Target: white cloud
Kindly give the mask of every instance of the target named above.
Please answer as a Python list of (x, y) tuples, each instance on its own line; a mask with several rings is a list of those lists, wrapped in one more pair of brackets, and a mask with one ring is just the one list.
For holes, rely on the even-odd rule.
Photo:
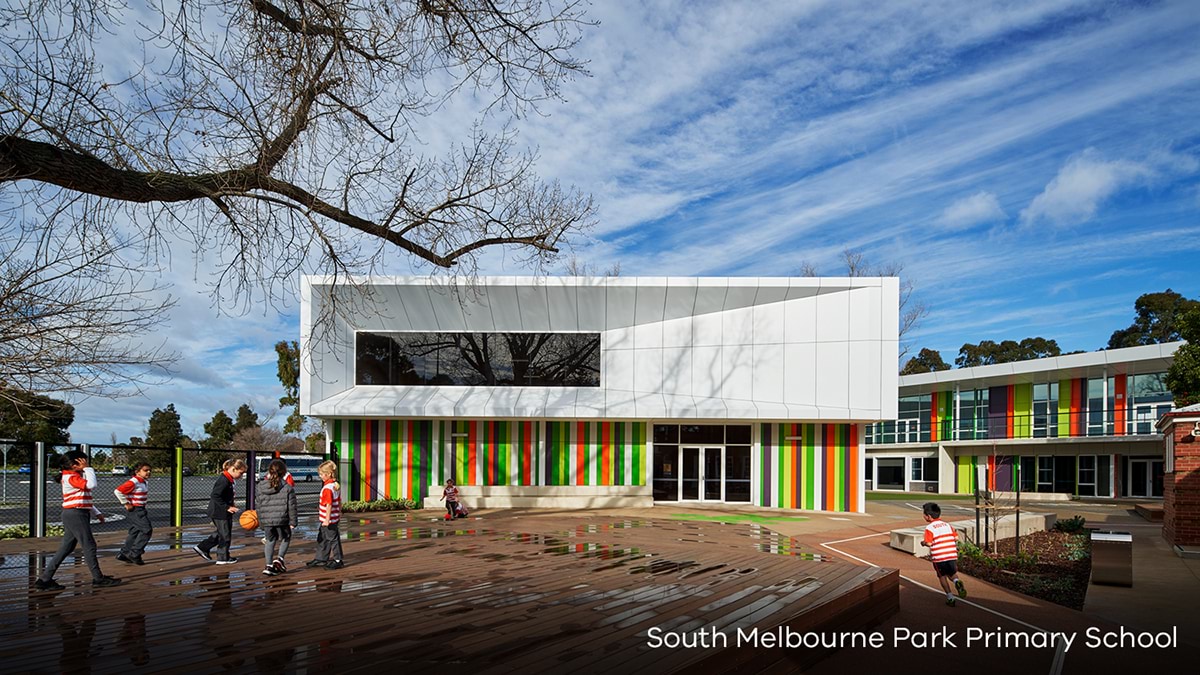
[(1152, 171), (1145, 165), (1124, 160), (1105, 160), (1093, 149), (1089, 149), (1071, 158), (1038, 196), (1021, 212), (1020, 219), (1023, 224), (1075, 225), (1092, 219), (1102, 203), (1123, 188), (1147, 178)]
[(944, 209), (938, 221), (947, 227), (957, 229), (963, 229), (981, 224), (998, 222), (1006, 219), (1007, 215), (1001, 207), (995, 194), (985, 191), (980, 191), (975, 194), (957, 201)]

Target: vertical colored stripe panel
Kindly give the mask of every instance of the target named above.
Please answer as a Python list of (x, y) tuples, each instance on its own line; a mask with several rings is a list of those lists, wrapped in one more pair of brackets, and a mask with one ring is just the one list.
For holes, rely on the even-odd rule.
[(1127, 376), (1120, 374), (1114, 377), (1113, 407), (1114, 435), (1126, 435), (1126, 430)]
[(849, 430), (848, 477), (848, 512), (860, 512), (859, 494), (860, 488), (864, 483), (861, 474), (861, 462), (859, 450), (859, 438), (861, 426), (851, 425)]
[(1006, 387), (1007, 392), (1006, 411), (1006, 438), (1010, 439), (1015, 438), (1014, 433), (1014, 424), (1016, 415), (1015, 398), (1015, 385), (1010, 385)]
[(1032, 438), (1033, 396), (1033, 387), (1032, 383), (1013, 385), (1013, 395), (1014, 421), (1012, 438)]
[(1058, 435), (1063, 437), (1070, 436), (1070, 420), (1072, 420), (1072, 414), (1070, 414), (1070, 399), (1073, 393), (1072, 382), (1069, 380), (1058, 381)]
[(645, 449), (648, 427), (647, 423), (641, 422), (634, 422), (632, 428), (634, 441), (633, 452), (634, 462), (632, 467), (634, 474), (633, 485), (643, 486), (647, 484), (645, 472), (646, 454)]
[(760, 444), (759, 448), (760, 462), (760, 474), (759, 478), (760, 490), (760, 505), (766, 507), (775, 505), (771, 498), (770, 479), (772, 472), (772, 465), (770, 449), (772, 444), (771, 424), (760, 424)]
[(803, 424), (804, 461), (803, 465), (805, 469), (805, 508), (811, 510), (816, 509), (817, 500), (816, 498), (818, 481), (817, 479), (818, 469), (816, 448), (817, 444), (817, 434), (818, 424)]

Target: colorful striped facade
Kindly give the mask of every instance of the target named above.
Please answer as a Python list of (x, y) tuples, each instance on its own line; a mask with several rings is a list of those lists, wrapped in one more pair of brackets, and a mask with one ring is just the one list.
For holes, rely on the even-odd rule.
[[(648, 464), (652, 444), (647, 438), (647, 422), (331, 419), (331, 448), (344, 467), (349, 499), (422, 499), (439, 496), (445, 480), (452, 477), (459, 486), (646, 486), (650, 468)], [(848, 424), (766, 423), (757, 425), (758, 437), (754, 445), (753, 503), (763, 507), (856, 512), (863, 511), (864, 495), (862, 477), (862, 426)]]
[(445, 479), (452, 478), (461, 486), (494, 486), (645, 485), (646, 429), (645, 422), (555, 422), (475, 420), (398, 420), (338, 419), (330, 421), (332, 451), (349, 466), (350, 499), (398, 498), (419, 500), (431, 495), (438, 496)]
[(756, 505), (767, 507), (816, 510), (860, 512), (864, 498), (862, 477), (861, 426), (845, 424), (761, 424), (760, 429), (758, 455), (759, 468)]

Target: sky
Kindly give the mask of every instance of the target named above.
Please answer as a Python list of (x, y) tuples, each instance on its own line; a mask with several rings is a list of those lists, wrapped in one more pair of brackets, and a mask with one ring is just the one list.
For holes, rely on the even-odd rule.
[[(980, 1), (647, 2), (595, 2), (587, 14), (599, 24), (585, 31), (576, 55), (588, 61), (588, 74), (566, 84), (563, 98), (512, 124), (522, 143), (539, 151), (538, 172), (595, 196), (597, 225), (573, 243), (570, 253), (601, 270), (619, 263), (622, 276), (785, 276), (797, 274), (806, 262), (827, 276), (842, 274), (841, 251), (857, 249), (873, 264), (899, 264), (929, 314), (905, 339), (914, 352), (928, 346), (952, 362), (962, 344), (1037, 336), (1055, 339), (1064, 351), (1100, 349), (1114, 330), (1130, 325), (1137, 296), (1168, 289), (1200, 298), (1200, 21), (1200, 6), (1193, 0), (1174, 2)], [(216, 307), (195, 264), (180, 252), (161, 271), (179, 301), (160, 337), (182, 356), (171, 381), (133, 398), (77, 400), (72, 440), (100, 444), (142, 435), (151, 412), (172, 402), (181, 413), (184, 432), (197, 438), (218, 408), (231, 414), (245, 401), (263, 415), (278, 410), (274, 342), (299, 338), (298, 306), (260, 304), (233, 313)], [(423, 131), (430, 148), (473, 122), (477, 102), (465, 97), (450, 103)], [(508, 255), (487, 255), (481, 273), (526, 274)]]

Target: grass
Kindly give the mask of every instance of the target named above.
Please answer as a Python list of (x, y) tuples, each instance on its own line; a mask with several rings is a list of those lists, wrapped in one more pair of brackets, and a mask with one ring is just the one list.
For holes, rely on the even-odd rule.
[(767, 516), (752, 514), (730, 514), (714, 515), (679, 513), (670, 515), (672, 519), (681, 520), (734, 523), (751, 523), (766, 524), (782, 522), (796, 522), (809, 520), (809, 518), (800, 516)]
[(866, 498), (869, 501), (943, 501), (974, 500), (974, 495), (929, 493), (907, 492), (875, 491), (867, 491)]

